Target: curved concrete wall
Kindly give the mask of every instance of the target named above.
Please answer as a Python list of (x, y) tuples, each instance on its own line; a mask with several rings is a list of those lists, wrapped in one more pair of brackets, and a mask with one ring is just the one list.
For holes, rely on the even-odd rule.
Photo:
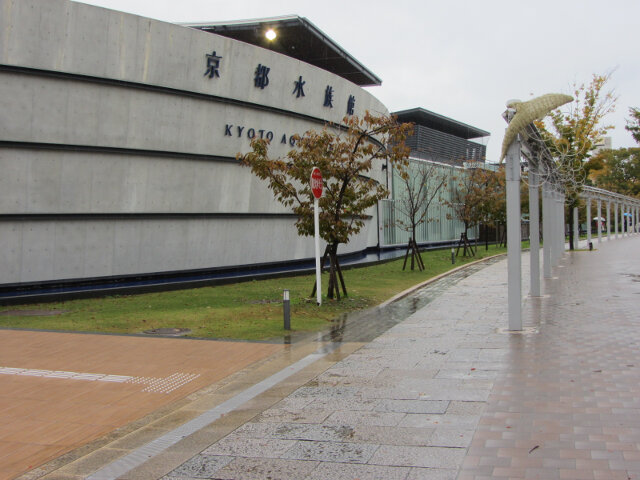
[[(355, 114), (362, 115), (365, 110), (387, 114), (386, 108), (366, 91), (340, 77), (277, 53), (205, 32), (65, 0), (0, 0), (0, 213), (0, 284), (185, 270), (307, 258), (313, 255), (313, 239), (297, 237), (293, 216), (276, 201), (264, 183), (235, 161), (235, 153), (248, 151), (252, 135), (272, 138), (271, 155), (283, 155), (291, 148), (289, 136), (342, 120), (350, 94), (356, 98)], [(377, 244), (377, 212), (372, 208), (370, 224), (342, 250), (357, 251)], [(215, 51), (220, 58), (219, 78), (206, 76), (207, 55)], [(269, 66), (269, 85), (262, 89), (253, 84), (257, 65)], [(334, 87), (334, 108), (323, 107), (326, 85)], [(293, 95), (294, 82), (303, 76), (305, 97)], [(382, 168), (375, 168), (371, 176), (385, 183)]]

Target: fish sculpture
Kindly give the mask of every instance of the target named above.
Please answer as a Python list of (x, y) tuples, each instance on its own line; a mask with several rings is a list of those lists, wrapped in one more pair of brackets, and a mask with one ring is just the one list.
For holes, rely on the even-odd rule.
[(509, 123), (503, 140), (500, 161), (504, 159), (511, 143), (515, 140), (516, 136), (526, 128), (531, 123), (544, 117), (557, 108), (574, 100), (572, 96), (564, 94), (550, 93), (535, 98), (528, 101), (510, 101), (506, 106), (515, 110), (515, 114)]

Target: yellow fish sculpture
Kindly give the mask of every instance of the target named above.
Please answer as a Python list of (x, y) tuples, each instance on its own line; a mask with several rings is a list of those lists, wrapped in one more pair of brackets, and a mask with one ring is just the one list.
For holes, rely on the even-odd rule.
[(525, 102), (517, 101), (512, 101), (507, 104), (507, 108), (513, 108), (516, 112), (509, 124), (503, 140), (500, 161), (504, 159), (510, 145), (519, 133), (525, 129), (532, 122), (543, 118), (553, 110), (561, 106), (574, 100), (572, 96), (564, 94), (549, 93)]

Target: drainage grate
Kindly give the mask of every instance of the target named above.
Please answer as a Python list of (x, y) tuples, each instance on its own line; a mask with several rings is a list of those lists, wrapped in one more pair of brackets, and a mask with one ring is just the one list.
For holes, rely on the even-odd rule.
[(191, 333), (191, 330), (186, 328), (158, 328), (144, 331), (143, 333), (151, 335), (166, 336), (182, 336)]

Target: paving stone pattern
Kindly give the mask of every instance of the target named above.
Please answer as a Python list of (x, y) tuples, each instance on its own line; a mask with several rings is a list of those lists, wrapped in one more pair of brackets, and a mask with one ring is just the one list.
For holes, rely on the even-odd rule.
[[(225, 479), (390, 479), (481, 480), (497, 478), (525, 479), (640, 479), (640, 276), (640, 237), (603, 243), (597, 251), (568, 254), (554, 273), (559, 277), (543, 281), (544, 298), (525, 298), (525, 333), (507, 333), (506, 261), (499, 261), (454, 282), (432, 286), (428, 304), (282, 400), (165, 476), (164, 480)], [(523, 261), (523, 292), (528, 292), (527, 255)]]

